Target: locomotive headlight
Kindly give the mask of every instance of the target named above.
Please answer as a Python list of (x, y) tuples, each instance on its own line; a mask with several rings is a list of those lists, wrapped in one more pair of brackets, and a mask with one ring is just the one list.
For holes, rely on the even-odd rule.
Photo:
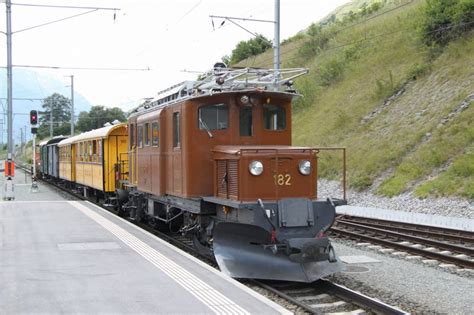
[(251, 174), (257, 176), (262, 174), (263, 170), (263, 166), (262, 162), (258, 161), (252, 161), (249, 165), (249, 170)]
[(240, 98), (240, 102), (243, 104), (248, 104), (249, 102), (249, 97), (245, 95), (244, 95)]
[(309, 175), (311, 171), (311, 162), (307, 160), (301, 160), (299, 164), (299, 172), (303, 175)]

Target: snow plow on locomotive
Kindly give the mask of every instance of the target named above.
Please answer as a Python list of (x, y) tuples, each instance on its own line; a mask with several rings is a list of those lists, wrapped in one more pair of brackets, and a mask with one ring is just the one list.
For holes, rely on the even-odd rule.
[[(161, 92), (153, 99), (149, 99), (131, 112), (128, 123), (129, 143), (127, 162), (127, 181), (122, 180), (119, 173), (116, 177), (123, 188), (116, 190), (121, 212), (133, 219), (177, 231), (190, 237), (198, 249), (214, 256), (222, 271), (233, 277), (311, 282), (341, 270), (341, 266), (326, 233), (334, 222), (336, 205), (345, 203), (344, 199), (317, 200), (317, 159), (320, 149), (291, 146), (291, 103), (296, 94), (292, 87), (292, 80), (308, 71), (304, 69), (271, 70), (257, 69), (228, 69), (218, 63), (212, 71), (201, 81), (181, 83)], [(120, 173), (121, 166), (117, 164), (116, 171)]]

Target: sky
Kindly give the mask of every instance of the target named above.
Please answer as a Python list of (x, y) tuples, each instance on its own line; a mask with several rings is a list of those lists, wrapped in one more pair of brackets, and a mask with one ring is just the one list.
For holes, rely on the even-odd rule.
[[(252, 35), (227, 21), (221, 26), (222, 19), (210, 19), (209, 14), (233, 17), (274, 20), (274, 0), (118, 0), (12, 0), (12, 4), (43, 4), (116, 8), (120, 10), (100, 10), (56, 23), (23, 31), (23, 29), (86, 12), (90, 10), (52, 8), (12, 5), (12, 65), (54, 66), (80, 68), (105, 68), (138, 69), (134, 71), (109, 71), (66, 69), (53, 70), (39, 69), (34, 70), (64, 81), (65, 85), (69, 84), (69, 75), (74, 75), (74, 88), (94, 105), (117, 106), (125, 110), (129, 109), (146, 97), (152, 97), (159, 91), (182, 81), (196, 79), (196, 71), (206, 71), (225, 55), (229, 55), (238, 42), (251, 39)], [(280, 39), (284, 40), (319, 20), (349, 0), (280, 0), (281, 20)], [(235, 21), (252, 32), (262, 34), (273, 41), (274, 35), (273, 23)], [(5, 4), (4, 0), (0, 2), (0, 31), (6, 32)], [(6, 66), (6, 38), (0, 49), (0, 66)]]

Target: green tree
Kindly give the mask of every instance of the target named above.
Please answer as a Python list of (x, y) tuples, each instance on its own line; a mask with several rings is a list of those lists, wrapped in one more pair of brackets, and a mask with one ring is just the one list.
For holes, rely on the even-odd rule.
[(124, 113), (121, 109), (117, 107), (109, 108), (102, 106), (93, 106), (89, 112), (80, 112), (76, 126), (78, 130), (83, 132), (103, 127), (106, 122), (111, 123), (116, 120), (123, 122), (127, 120)]
[(40, 113), (39, 119), (40, 125), (38, 130), (38, 134), (39, 138), (44, 138), (50, 135), (51, 116), (52, 117), (53, 131), (54, 136), (63, 134), (65, 135), (69, 134), (70, 130), (71, 106), (71, 101), (66, 97), (58, 93), (54, 93), (43, 100), (43, 109)]
[(268, 49), (272, 47), (271, 41), (262, 35), (256, 35), (258, 36), (247, 41), (242, 41), (238, 43), (236, 47), (232, 52), (230, 59), (230, 64), (235, 64), (243, 60), (252, 56), (255, 56), (264, 52)]

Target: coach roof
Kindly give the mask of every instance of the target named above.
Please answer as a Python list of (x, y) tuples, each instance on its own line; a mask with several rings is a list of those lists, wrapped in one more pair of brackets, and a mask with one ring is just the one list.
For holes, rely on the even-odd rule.
[(77, 142), (88, 140), (90, 139), (107, 138), (112, 131), (121, 128), (126, 127), (126, 123), (119, 123), (121, 124), (112, 125), (100, 128), (85, 132), (73, 137), (71, 137), (60, 142), (59, 142), (58, 146), (63, 146)]

